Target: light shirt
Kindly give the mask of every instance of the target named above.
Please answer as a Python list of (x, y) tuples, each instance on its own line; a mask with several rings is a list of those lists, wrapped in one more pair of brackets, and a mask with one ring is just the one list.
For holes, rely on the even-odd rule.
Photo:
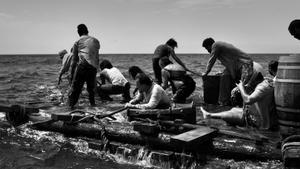
[(75, 42), (74, 47), (73, 46), (74, 52), (73, 50), (74, 55), (78, 54), (79, 60), (79, 62), (87, 62), (91, 65), (97, 69), (99, 68), (99, 52), (100, 46), (99, 41), (95, 38), (88, 35), (82, 35), (79, 40)]
[(212, 46), (212, 49), (208, 63), (206, 68), (206, 72), (210, 72), (213, 66), (217, 59), (221, 62), (222, 66), (223, 64), (227, 70), (230, 74), (233, 79), (236, 79), (237, 74), (235, 73), (237, 72), (241, 69), (243, 64), (248, 64), (252, 62), (252, 59), (245, 53), (231, 44), (223, 42), (217, 41), (219, 42), (215, 42)]
[(265, 129), (269, 129), (273, 124), (275, 120), (274, 119), (276, 116), (276, 108), (274, 98), (274, 91), (273, 82), (268, 80), (265, 80), (256, 86), (254, 92), (248, 97), (255, 100), (255, 103), (251, 105), (250, 110), (251, 112), (255, 112), (257, 113), (261, 116), (262, 122), (261, 127)]
[(68, 72), (70, 67), (73, 55), (72, 53), (68, 54), (68, 53), (64, 55), (62, 60), (62, 64), (59, 74), (63, 75), (64, 73)]
[(166, 66), (162, 69), (162, 87), (166, 89), (168, 86), (168, 82), (171, 80), (179, 81), (183, 81), (184, 78), (186, 73), (185, 69), (180, 65), (175, 63), (174, 64), (170, 64)]
[(148, 109), (163, 108), (167, 108), (171, 106), (171, 104), (170, 100), (165, 91), (161, 86), (155, 83), (153, 83), (148, 92), (144, 92), (142, 93), (139, 91), (136, 98), (130, 101), (130, 103), (139, 101), (143, 101), (145, 103), (143, 104), (138, 104), (132, 105), (136, 108), (143, 109)]
[(100, 76), (104, 76), (110, 83), (114, 85), (125, 86), (125, 85), (128, 81), (127, 80), (120, 71), (120, 70), (115, 67), (110, 68), (112, 69), (108, 69), (106, 68), (104, 69), (100, 72)]

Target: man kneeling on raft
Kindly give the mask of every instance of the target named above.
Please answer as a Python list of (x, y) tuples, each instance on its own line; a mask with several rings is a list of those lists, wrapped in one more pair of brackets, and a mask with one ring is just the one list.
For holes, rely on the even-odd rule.
[[(159, 85), (153, 82), (148, 76), (144, 74), (140, 74), (137, 78), (136, 85), (138, 89), (138, 93), (136, 97), (128, 103), (125, 104), (125, 107), (129, 108), (148, 109), (162, 109), (169, 108), (171, 105), (170, 100), (163, 88)], [(143, 101), (145, 103), (140, 103)]]
[(190, 96), (193, 92), (195, 90), (196, 84), (192, 77), (187, 74), (185, 69), (181, 66), (178, 64), (174, 64), (167, 58), (162, 58), (160, 62), (160, 66), (163, 68), (161, 73), (162, 75), (162, 85), (163, 89), (167, 89), (169, 87), (169, 83), (171, 84), (172, 90), (174, 95), (172, 99), (175, 103), (184, 103), (186, 102), (186, 98)]

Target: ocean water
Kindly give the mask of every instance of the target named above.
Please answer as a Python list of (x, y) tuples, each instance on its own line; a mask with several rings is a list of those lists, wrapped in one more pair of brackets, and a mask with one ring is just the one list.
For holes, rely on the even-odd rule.
[[(16, 129), (5, 129), (8, 130), (0, 135), (0, 168), (51, 168), (55, 169), (62, 168), (87, 168), (91, 169), (98, 168), (141, 168), (150, 167), (145, 164), (134, 164), (106, 157), (100, 154), (95, 155), (81, 149), (85, 149), (84, 142), (79, 139), (66, 138), (56, 133), (47, 133), (49, 139), (44, 139), (46, 133), (29, 131), (25, 129), (20, 130)], [(54, 107), (62, 108), (66, 106), (66, 98), (68, 87), (67, 80), (64, 79), (59, 87), (57, 84), (58, 73), (61, 65), (61, 61), (57, 55), (0, 55), (0, 105), (17, 104), (26, 104), (45, 109), (50, 109)], [(110, 60), (115, 67), (119, 68), (126, 78), (128, 78), (128, 68), (135, 65), (140, 67), (151, 76), (153, 76), (152, 65), (152, 54), (101, 54), (99, 58)], [(188, 68), (199, 73), (203, 72), (209, 57), (207, 54), (177, 54)], [(49, 152), (56, 152), (55, 161), (49, 162), (51, 163), (29, 157), (38, 150), (42, 151), (44, 146), (49, 146)], [(251, 54), (252, 59), (261, 64), (267, 70), (269, 60), (277, 60), (279, 56), (288, 54)], [(202, 79), (196, 75), (192, 75), (196, 82), (197, 86), (194, 95), (201, 95), (202, 89)], [(79, 149), (64, 149), (65, 144), (70, 142), (73, 144), (82, 143)], [(217, 62), (211, 73), (221, 72), (224, 68)], [(83, 106), (89, 106), (88, 99), (80, 97), (79, 104)], [(17, 136), (24, 134), (31, 138), (31, 141), (21, 139)], [(255, 163), (252, 168), (260, 167), (264, 168), (263, 164)], [(101, 102), (97, 102), (97, 106), (101, 109)], [(51, 142), (50, 139), (61, 139)], [(0, 119), (4, 116), (0, 112)], [(55, 151), (57, 147), (59, 147), (59, 152)], [(247, 167), (247, 162), (242, 163)], [(277, 166), (276, 161), (273, 168)], [(83, 96), (87, 93), (84, 91)], [(49, 140), (44, 142), (42, 140)]]

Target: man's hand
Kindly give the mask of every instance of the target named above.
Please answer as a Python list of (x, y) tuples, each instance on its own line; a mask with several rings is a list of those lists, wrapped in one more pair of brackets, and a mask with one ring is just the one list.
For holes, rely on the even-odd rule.
[(243, 83), (240, 79), (240, 82), (237, 84), (236, 85), (239, 89), (240, 91), (244, 89)]
[(134, 108), (134, 105), (130, 103), (126, 103), (124, 107), (127, 108)]
[(206, 73), (202, 73), (202, 76), (206, 76), (209, 75), (205, 72)]
[(59, 77), (58, 80), (58, 85), (60, 85), (61, 81), (61, 77)]

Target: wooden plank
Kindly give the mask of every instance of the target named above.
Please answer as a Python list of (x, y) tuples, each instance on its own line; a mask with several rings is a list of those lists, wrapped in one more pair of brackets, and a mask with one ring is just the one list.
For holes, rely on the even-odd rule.
[(171, 137), (171, 143), (179, 146), (183, 146), (191, 148), (195, 148), (199, 146), (203, 143), (211, 139), (216, 136), (217, 131), (218, 130), (207, 127), (199, 127), (199, 128), (174, 136)]

